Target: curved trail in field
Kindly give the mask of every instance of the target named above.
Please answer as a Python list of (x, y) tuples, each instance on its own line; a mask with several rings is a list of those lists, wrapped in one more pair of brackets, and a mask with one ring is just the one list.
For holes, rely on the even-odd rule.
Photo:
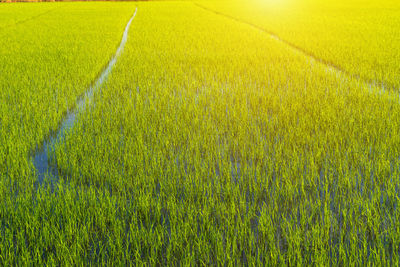
[(115, 53), (104, 69), (84, 94), (79, 97), (73, 109), (69, 111), (60, 123), (57, 131), (52, 134), (47, 138), (45, 140), (39, 150), (35, 151), (32, 157), (32, 161), (35, 168), (38, 178), (36, 185), (42, 184), (46, 175), (48, 175), (52, 184), (58, 180), (59, 174), (57, 166), (49, 165), (49, 150), (53, 148), (56, 142), (57, 142), (66, 136), (65, 135), (74, 125), (77, 113), (84, 110), (86, 101), (93, 98), (94, 91), (100, 87), (108, 77), (118, 58), (122, 53), (128, 38), (128, 34), (131, 24), (137, 13), (137, 7), (126, 26), (120, 43)]
[(359, 75), (352, 73), (329, 61), (321, 58), (301, 47), (288, 41), (281, 38), (275, 33), (260, 26), (221, 12), (212, 9), (202, 5), (196, 2), (191, 2), (196, 6), (202, 9), (215, 14), (235, 21), (240, 23), (245, 24), (259, 30), (269, 35), (273, 39), (285, 45), (290, 48), (293, 52), (299, 53), (316, 62), (324, 65), (329, 71), (346, 76), (347, 77), (354, 78), (363, 83), (367, 85), (370, 92), (382, 93), (383, 92), (390, 92), (392, 91), (397, 92), (395, 86), (386, 84), (385, 82), (372, 80), (364, 78)]

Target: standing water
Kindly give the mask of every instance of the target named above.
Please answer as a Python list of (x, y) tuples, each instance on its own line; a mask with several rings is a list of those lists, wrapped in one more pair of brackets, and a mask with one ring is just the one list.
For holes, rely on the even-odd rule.
[(127, 41), (130, 26), (137, 13), (137, 7), (134, 13), (128, 22), (125, 28), (121, 42), (114, 55), (109, 62), (107, 66), (101, 73), (99, 76), (82, 96), (78, 100), (73, 110), (67, 112), (67, 114), (61, 122), (57, 131), (46, 139), (40, 149), (35, 152), (32, 157), (33, 164), (36, 170), (36, 173), (38, 177), (37, 183), (42, 184), (46, 175), (49, 176), (51, 183), (56, 182), (59, 177), (57, 166), (49, 165), (49, 151), (54, 147), (55, 143), (64, 138), (66, 133), (73, 127), (76, 118), (76, 114), (84, 110), (86, 100), (89, 100), (93, 98), (94, 91), (98, 89), (105, 81), (108, 77), (119, 56), (122, 52)]

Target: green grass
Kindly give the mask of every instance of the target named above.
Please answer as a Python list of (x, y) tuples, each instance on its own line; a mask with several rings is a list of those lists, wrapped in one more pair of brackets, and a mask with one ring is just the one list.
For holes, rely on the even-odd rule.
[(393, 89), (398, 92), (400, 87), (400, 57), (398, 51), (400, 46), (399, 31), (400, 6), (398, 1), (388, 0), (380, 1), (374, 0), (340, 1), (306, 0), (258, 0), (244, 1), (240, 0), (228, 1), (206, 1), (197, 2), (206, 7), (260, 27), (275, 34), (284, 40), (327, 62), (339, 67), (350, 74), (355, 75), (367, 80), (383, 83), (387, 87)]
[[(395, 92), (382, 92), (357, 79), (335, 72), (278, 42), (262, 31), (184, 2), (140, 2), (125, 49), (115, 66), (109, 79), (87, 104), (71, 131), (59, 142), (51, 153), (52, 163), (57, 165), (62, 175), (54, 191), (46, 184), (34, 191), (31, 184), (20, 184), (21, 193), (9, 192), (6, 173), (0, 181), (0, 262), (4, 265), (102, 265), (106, 264), (121, 265), (313, 265), (386, 265), (399, 263), (400, 232), (398, 207), (400, 178), (399, 144), (400, 106)], [(82, 72), (54, 60), (65, 73), (65, 86), (87, 71), (86, 80), (94, 79), (100, 63), (87, 66), (86, 56), (95, 62), (107, 62), (104, 52), (100, 53), (103, 36), (86, 38), (73, 25), (64, 25), (64, 34), (72, 32), (76, 38), (69, 38), (70, 42), (98, 43), (90, 48), (96, 54), (64, 48), (71, 57), (83, 57), (77, 62)], [(127, 18), (110, 17), (107, 24), (100, 12), (115, 8), (116, 15), (120, 11), (115, 3), (76, 4), (61, 4), (72, 15), (85, 6), (92, 19), (108, 25), (109, 55), (118, 42), (127, 19), (133, 11), (123, 6)], [(14, 142), (28, 151), (37, 141), (19, 140), (0, 134), (17, 161), (6, 164), (16, 170), (18, 161), (29, 161), (29, 155), (14, 148)], [(14, 119), (9, 123), (17, 132), (32, 126), (47, 131), (60, 120), (51, 109), (53, 120), (43, 119), (49, 123), (25, 124)], [(78, 93), (61, 88), (61, 100), (77, 98)], [(26, 101), (27, 110), (37, 110), (29, 103), (48, 108), (49, 103)], [(27, 176), (12, 178), (34, 180), (33, 167), (27, 166)], [(47, 35), (47, 39), (64, 40), (61, 34)], [(50, 95), (41, 89), (40, 93), (46, 100)], [(26, 99), (24, 94), (17, 99)]]
[[(29, 155), (44, 140), (45, 136), (58, 127), (59, 122), (69, 108), (73, 107), (78, 96), (82, 94), (106, 64), (118, 45), (125, 25), (135, 9), (134, 4), (125, 3), (71, 4), (61, 4), (57, 3), (53, 5), (44, 4), (43, 9), (39, 12), (41, 4), (21, 4), (0, 6), (0, 12), (10, 17), (10, 21), (25, 21), (0, 29), (0, 55), (1, 59), (0, 64), (0, 104), (0, 169), (1, 175), (15, 181), (21, 181), (25, 183), (32, 183), (31, 166)], [(33, 11), (42, 15), (31, 18)], [(20, 5), (22, 11), (13, 13)], [(52, 12), (42, 14), (48, 9)], [(27, 10), (28, 5), (33, 8)]]
[(51, 12), (55, 9), (59, 7), (59, 5), (54, 3), (50, 4), (46, 3), (29, 5), (23, 4), (17, 3), (19, 4), (6, 5), (2, 5), (0, 9), (0, 32), (1, 29), (14, 27), (19, 24), (24, 23), (28, 21), (44, 15)]

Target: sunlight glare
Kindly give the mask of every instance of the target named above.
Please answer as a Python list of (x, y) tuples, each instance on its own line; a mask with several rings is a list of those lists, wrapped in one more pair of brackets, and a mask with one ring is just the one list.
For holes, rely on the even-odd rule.
[(271, 7), (276, 7), (278, 8), (287, 6), (290, 1), (291, 0), (256, 0), (260, 6), (261, 5)]

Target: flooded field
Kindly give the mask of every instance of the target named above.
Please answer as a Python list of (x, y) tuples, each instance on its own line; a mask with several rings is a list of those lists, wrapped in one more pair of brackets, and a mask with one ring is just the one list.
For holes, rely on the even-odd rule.
[(396, 24), (400, 6), (389, 0), (379, 4), (373, 0), (362, 6), (359, 2), (306, 0), (296, 1), (179, 1), (39, 3), (0, 5), (0, 265), (239, 265), (390, 265), (399, 262), (400, 231), (398, 206), (400, 183), (400, 108), (397, 73)]

